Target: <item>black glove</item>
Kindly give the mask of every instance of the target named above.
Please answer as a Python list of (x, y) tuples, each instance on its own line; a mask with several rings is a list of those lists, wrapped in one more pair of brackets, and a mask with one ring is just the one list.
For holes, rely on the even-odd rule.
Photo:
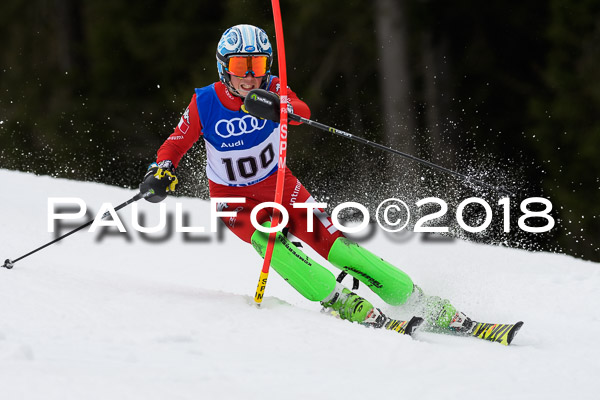
[[(278, 94), (262, 89), (252, 89), (245, 98), (242, 108), (243, 111), (252, 115), (258, 118), (270, 120), (277, 122), (280, 122), (280, 98)], [(288, 110), (288, 114), (293, 114), (293, 106), (288, 102), (287, 106)]]
[(178, 182), (172, 162), (168, 160), (166, 160), (159, 163), (154, 163), (150, 165), (142, 183), (140, 185), (140, 192), (143, 194), (147, 194), (144, 198), (148, 201), (154, 203), (158, 203), (166, 198), (168, 192), (173, 192)]

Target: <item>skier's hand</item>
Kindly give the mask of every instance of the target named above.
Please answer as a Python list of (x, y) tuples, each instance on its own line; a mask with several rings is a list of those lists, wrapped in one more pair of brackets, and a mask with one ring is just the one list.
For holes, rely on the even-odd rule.
[[(246, 97), (242, 106), (242, 110), (258, 118), (270, 120), (277, 122), (280, 122), (280, 98), (279, 94), (262, 89), (252, 89)], [(288, 113), (293, 113), (294, 110), (292, 105), (288, 101), (287, 105)]]
[(143, 181), (140, 186), (140, 192), (145, 195), (145, 199), (150, 202), (157, 203), (163, 200), (167, 197), (167, 193), (174, 191), (177, 184), (178, 180), (175, 174), (175, 169), (171, 161), (167, 160), (161, 162), (158, 164), (154, 163), (150, 165), (147, 172), (144, 177)]

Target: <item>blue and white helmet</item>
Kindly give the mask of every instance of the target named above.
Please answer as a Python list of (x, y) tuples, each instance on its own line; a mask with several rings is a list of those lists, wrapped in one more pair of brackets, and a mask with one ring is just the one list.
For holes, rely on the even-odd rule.
[(239, 96), (239, 93), (231, 86), (229, 73), (226, 72), (228, 56), (236, 55), (265, 55), (268, 57), (267, 66), (268, 70), (262, 81), (262, 85), (269, 81), (270, 77), (270, 70), (273, 60), (273, 51), (268, 37), (265, 31), (253, 25), (241, 24), (232, 27), (226, 30), (221, 37), (218, 43), (216, 54), (217, 62), (217, 67), (220, 80), (226, 85), (231, 92)]

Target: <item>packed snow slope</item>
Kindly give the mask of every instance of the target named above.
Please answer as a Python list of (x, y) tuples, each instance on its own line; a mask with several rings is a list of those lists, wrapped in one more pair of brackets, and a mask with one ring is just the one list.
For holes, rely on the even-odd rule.
[[(415, 235), (399, 243), (379, 233), (362, 245), (406, 271), (426, 292), (451, 299), (456, 306), (478, 321), (511, 323), (522, 319), (526, 323), (510, 347), (474, 339), (420, 332), (412, 339), (389, 331), (369, 329), (321, 314), (319, 305), (305, 300), (272, 271), (261, 310), (252, 303), (262, 261), (251, 247), (230, 234), (158, 232), (153, 243), (133, 229), (132, 205), (118, 213), (128, 234), (102, 235), (84, 230), (15, 264), (14, 270), (0, 269), (0, 399), (355, 399), (374, 398), (465, 399), (472, 395), (487, 399), (598, 399), (600, 364), (600, 265), (560, 255), (529, 252), (457, 241), (431, 242)], [(135, 195), (134, 191), (102, 185), (49, 178), (0, 169), (0, 257), (14, 259), (55, 238), (48, 230), (48, 197), (81, 198), (94, 216), (106, 201), (115, 206)], [(166, 225), (175, 230), (176, 202), (189, 218), (183, 225), (210, 229), (210, 203), (192, 198), (169, 198), (163, 203), (173, 220)], [(140, 201), (138, 215), (145, 215), (144, 227), (158, 223), (160, 205)], [(405, 309), (386, 306), (363, 286), (359, 291), (394, 317), (407, 317)]]

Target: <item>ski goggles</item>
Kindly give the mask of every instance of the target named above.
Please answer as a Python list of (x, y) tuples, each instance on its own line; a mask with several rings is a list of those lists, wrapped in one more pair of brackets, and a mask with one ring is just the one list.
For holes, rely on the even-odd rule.
[(268, 73), (268, 57), (263, 55), (259, 56), (232, 56), (227, 59), (227, 72), (238, 77), (245, 77), (248, 73), (252, 73), (256, 77), (262, 77)]

